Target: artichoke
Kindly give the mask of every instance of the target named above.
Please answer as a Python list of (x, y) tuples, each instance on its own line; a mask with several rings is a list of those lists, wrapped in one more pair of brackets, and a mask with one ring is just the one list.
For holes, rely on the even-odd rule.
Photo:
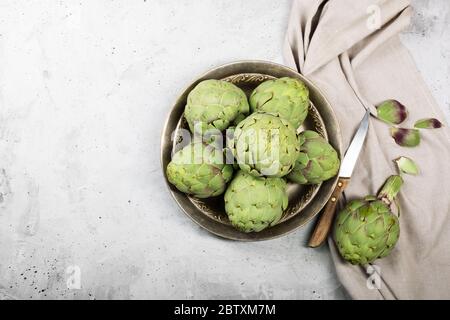
[(293, 170), (289, 173), (288, 178), (292, 181), (301, 184), (316, 184), (329, 179), (336, 175), (340, 166), (340, 161), (337, 153), (331, 145), (322, 137), (318, 133), (308, 130), (303, 132), (299, 136), (301, 145), (300, 152)]
[(356, 200), (349, 202), (343, 210), (338, 215), (336, 219), (334, 231), (334, 237), (338, 250), (343, 258), (354, 264), (364, 265), (370, 263), (379, 258), (382, 258), (390, 254), (398, 239), (400, 230), (398, 218), (392, 213), (391, 206), (402, 185), (403, 181), (401, 177), (395, 175), (388, 178), (385, 184), (377, 197), (372, 196), (368, 196), (361, 200)]
[(309, 90), (303, 82), (297, 79), (285, 77), (279, 79), (266, 81), (260, 84), (252, 93), (249, 100), (252, 111), (261, 111), (275, 114), (291, 122), (295, 128), (298, 128), (304, 121), (307, 115), (309, 106)]
[(236, 228), (244, 232), (258, 232), (277, 223), (281, 217), (288, 204), (288, 198), (286, 190), (286, 182), (281, 178), (255, 177), (243, 171), (239, 171), (230, 184), (225, 194), (225, 209), (231, 223)]
[(208, 130), (213, 129), (222, 131), (229, 127), (235, 120), (242, 120), (243, 116), (249, 113), (249, 107), (246, 95), (242, 90), (233, 84), (225, 81), (211, 79), (200, 82), (189, 94), (187, 98), (187, 103), (184, 115), (188, 123), (190, 130), (194, 133), (204, 133)]
[(233, 174), (233, 170), (232, 165), (226, 164), (224, 162), (223, 150), (215, 148), (213, 145), (206, 145), (200, 142), (193, 142), (174, 154), (171, 161), (168, 165), (166, 171), (168, 180), (179, 190), (185, 193), (193, 195), (199, 198), (206, 198), (219, 195), (225, 191), (226, 185), (231, 179)]
[(289, 121), (276, 116), (272, 114), (260, 113), (253, 113), (244, 120), (239, 123), (235, 130), (233, 144), (232, 148), (239, 166), (242, 170), (255, 176), (263, 176), (282, 177), (289, 173), (292, 169), (299, 154), (300, 145), (296, 131)]

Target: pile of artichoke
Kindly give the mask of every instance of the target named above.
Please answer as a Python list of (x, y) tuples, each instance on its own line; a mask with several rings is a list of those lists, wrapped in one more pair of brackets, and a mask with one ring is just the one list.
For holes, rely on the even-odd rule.
[(287, 184), (286, 179), (294, 183), (303, 184), (318, 184), (337, 175), (340, 164), (338, 154), (324, 138), (314, 131), (299, 131), (309, 111), (309, 92), (307, 86), (300, 80), (286, 77), (278, 79), (265, 81), (255, 88), (248, 99), (246, 95), (240, 88), (229, 82), (211, 79), (200, 82), (188, 95), (184, 116), (194, 137), (193, 142), (174, 154), (166, 170), (168, 180), (179, 190), (194, 197), (205, 198), (218, 196), (224, 193), (225, 210), (232, 225), (243, 232), (258, 232), (276, 224), (281, 218), (288, 205)]

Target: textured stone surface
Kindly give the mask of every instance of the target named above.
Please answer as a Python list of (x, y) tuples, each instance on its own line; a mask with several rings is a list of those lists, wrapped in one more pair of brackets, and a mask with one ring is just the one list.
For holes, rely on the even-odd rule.
[[(311, 226), (277, 240), (255, 243), (241, 243), (221, 240), (202, 230), (183, 215), (170, 196), (164, 184), (159, 159), (160, 135), (165, 118), (172, 102), (189, 81), (212, 66), (238, 59), (260, 59), (282, 62), (281, 49), (291, 0), (179, 1), (88, 1), (36, 2), (3, 0), (0, 4), (0, 296), (41, 299), (52, 298), (302, 298), (310, 299), (344, 298), (345, 294), (337, 280), (326, 248), (315, 250), (304, 247)], [(447, 0), (416, 1), (417, 11), (412, 28), (401, 37), (409, 47), (432, 91), (449, 118), (450, 5)]]

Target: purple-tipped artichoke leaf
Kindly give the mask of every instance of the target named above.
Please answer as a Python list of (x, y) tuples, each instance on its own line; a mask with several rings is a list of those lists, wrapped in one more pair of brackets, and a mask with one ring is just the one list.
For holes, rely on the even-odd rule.
[(415, 129), (411, 129), (399, 128), (392, 127), (390, 130), (391, 135), (394, 139), (397, 144), (401, 146), (408, 147), (414, 147), (420, 144), (420, 139), (421, 141), (419, 130)]
[(383, 102), (377, 106), (377, 117), (381, 120), (390, 124), (399, 124), (403, 122), (407, 117), (408, 113), (406, 107), (402, 104), (396, 100), (387, 100)]
[(427, 119), (422, 119), (417, 121), (414, 126), (415, 128), (422, 129), (433, 129), (440, 128), (442, 127), (442, 123), (438, 120), (434, 118), (425, 118)]

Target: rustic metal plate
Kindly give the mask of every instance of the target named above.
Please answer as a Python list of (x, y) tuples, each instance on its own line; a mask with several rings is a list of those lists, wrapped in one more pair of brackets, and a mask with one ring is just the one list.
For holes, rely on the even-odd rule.
[(168, 182), (165, 173), (166, 168), (171, 159), (172, 152), (181, 149), (189, 141), (183, 141), (182, 137), (177, 134), (179, 129), (189, 129), (183, 116), (187, 95), (200, 81), (207, 79), (222, 79), (233, 83), (243, 89), (248, 96), (255, 87), (266, 80), (287, 76), (300, 79), (307, 85), (310, 91), (310, 103), (309, 114), (301, 129), (308, 129), (317, 131), (334, 146), (341, 157), (342, 142), (339, 125), (330, 105), (323, 95), (311, 82), (290, 68), (269, 62), (259, 61), (240, 61), (218, 67), (211, 70), (196, 80), (181, 94), (170, 112), (164, 128), (161, 143), (161, 161), (165, 179), (174, 198), (185, 213), (198, 224), (216, 235), (231, 239), (246, 241), (271, 239), (288, 233), (305, 224), (317, 214), (328, 200), (337, 181), (337, 177), (319, 185), (303, 186), (288, 182), (289, 205), (279, 223), (258, 233), (243, 233), (233, 228), (229, 222), (224, 209), (223, 195), (218, 197), (206, 199), (198, 199), (184, 194), (179, 191)]

